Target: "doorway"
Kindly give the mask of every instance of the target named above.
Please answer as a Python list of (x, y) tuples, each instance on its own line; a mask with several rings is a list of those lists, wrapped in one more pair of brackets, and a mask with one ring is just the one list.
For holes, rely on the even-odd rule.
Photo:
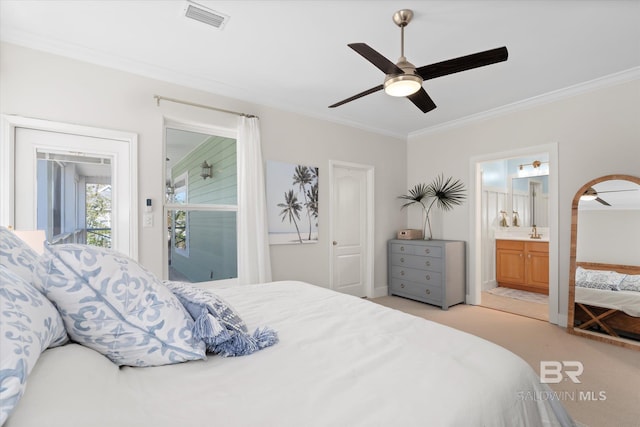
[(164, 210), (167, 244), (165, 255), (166, 260), (164, 275), (167, 279), (194, 283), (207, 281), (236, 280), (238, 272), (237, 239), (237, 216), (238, 208), (236, 131), (176, 122), (171, 120), (165, 120), (164, 132), (165, 146), (165, 193)]
[[(527, 158), (542, 154), (548, 155), (548, 230), (544, 231), (548, 233), (549, 277), (549, 289), (546, 320), (555, 324), (562, 323), (563, 319), (559, 317), (558, 264), (558, 192), (557, 143), (472, 158), (470, 163), (472, 181), (470, 199), (473, 204), (471, 219), (470, 258), (470, 272), (467, 302), (476, 305), (483, 305), (483, 292), (495, 286), (496, 268), (495, 258), (496, 250), (495, 232), (501, 220), (507, 218), (510, 225), (513, 220), (515, 201), (508, 198), (512, 189), (510, 182), (501, 189), (488, 188), (492, 191), (486, 191), (487, 184), (483, 188), (483, 180), (487, 182), (484, 169), (487, 163), (496, 162), (500, 163), (509, 159)], [(529, 213), (519, 212), (518, 221), (525, 217), (530, 217)], [(504, 311), (508, 311), (508, 305), (518, 306), (524, 303), (510, 301), (514, 303), (504, 306)], [(525, 234), (529, 231), (522, 227)], [(522, 314), (527, 315), (526, 309)]]
[[(109, 169), (110, 214), (108, 243), (111, 248), (137, 260), (137, 176), (135, 169), (137, 162), (137, 135), (129, 133), (9, 115), (2, 115), (3, 138), (0, 143), (2, 170), (0, 189), (2, 208), (0, 212), (0, 222), (5, 225), (11, 225), (18, 230), (37, 230), (42, 224), (52, 222), (52, 234), (60, 234), (59, 238), (68, 238), (67, 233), (87, 235), (87, 218), (77, 214), (82, 208), (82, 201), (86, 201), (86, 179), (78, 179), (84, 169), (87, 176), (94, 174), (102, 175), (107, 174), (99, 171), (105, 168)], [(57, 190), (60, 196), (51, 200), (61, 205), (75, 196), (76, 200), (71, 204), (67, 203), (66, 233), (53, 233), (62, 228), (63, 220), (59, 212), (49, 218), (38, 220), (38, 211), (43, 212), (42, 205), (44, 201), (38, 197), (38, 166), (48, 169), (46, 161), (59, 166), (73, 164), (73, 172), (63, 187), (60, 180)], [(103, 180), (89, 179), (94, 185), (106, 184)], [(61, 171), (56, 172), (54, 166), (50, 171), (53, 177), (61, 175)], [(96, 224), (101, 223), (101, 218), (96, 218)], [(40, 191), (40, 195), (46, 195), (47, 191)], [(103, 234), (98, 240), (106, 238)]]
[(331, 238), (330, 287), (337, 291), (360, 297), (373, 297), (373, 210), (374, 170), (372, 166), (344, 162), (330, 161), (330, 234)]

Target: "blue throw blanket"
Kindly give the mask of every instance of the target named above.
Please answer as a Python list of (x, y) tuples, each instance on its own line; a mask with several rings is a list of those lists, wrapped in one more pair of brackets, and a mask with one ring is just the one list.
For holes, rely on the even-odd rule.
[(193, 332), (194, 338), (201, 340), (205, 343), (207, 351), (226, 357), (248, 355), (277, 343), (278, 339), (277, 333), (268, 327), (258, 328), (251, 335), (245, 323), (231, 306), (221, 298), (208, 290), (199, 288), (180, 282), (165, 281), (163, 282), (176, 296), (195, 321)]

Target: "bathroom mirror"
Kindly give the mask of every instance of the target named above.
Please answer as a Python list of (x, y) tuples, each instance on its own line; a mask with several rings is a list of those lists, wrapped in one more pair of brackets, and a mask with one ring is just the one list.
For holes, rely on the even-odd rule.
[(608, 175), (588, 182), (580, 188), (573, 199), (572, 210), (568, 320), (568, 332), (598, 340), (640, 350), (640, 178), (627, 175)]
[(548, 227), (549, 223), (548, 219), (549, 215), (548, 179), (548, 175), (540, 175), (542, 176), (519, 177), (512, 177), (511, 184), (511, 226), (531, 227), (535, 225), (538, 227)]

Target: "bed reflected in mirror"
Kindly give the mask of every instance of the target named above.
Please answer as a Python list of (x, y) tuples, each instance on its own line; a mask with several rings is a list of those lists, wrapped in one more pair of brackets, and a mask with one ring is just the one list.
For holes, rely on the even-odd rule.
[(573, 200), (572, 213), (568, 332), (575, 334), (640, 350), (640, 178), (626, 175), (610, 175), (592, 180), (579, 189)]

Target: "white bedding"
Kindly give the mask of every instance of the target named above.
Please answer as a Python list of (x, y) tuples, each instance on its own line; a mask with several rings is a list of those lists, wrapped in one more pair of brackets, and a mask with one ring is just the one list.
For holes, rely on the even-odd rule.
[(268, 325), (279, 332), (280, 343), (248, 356), (233, 358), (210, 356), (207, 360), (150, 368), (118, 367), (97, 352), (75, 344), (47, 350), (41, 357), (29, 378), (25, 394), (5, 427), (46, 426), (90, 426), (101, 427), (154, 426), (402, 426), (540, 426), (573, 425), (563, 408), (549, 397), (549, 390), (527, 363), (507, 350), (480, 338), (363, 300), (299, 282), (276, 282), (268, 284), (227, 288), (215, 290), (236, 308), (251, 330), (258, 326)]
[(616, 291), (587, 288), (575, 286), (575, 302), (595, 306), (619, 310), (633, 317), (640, 317), (640, 292), (630, 291)]

